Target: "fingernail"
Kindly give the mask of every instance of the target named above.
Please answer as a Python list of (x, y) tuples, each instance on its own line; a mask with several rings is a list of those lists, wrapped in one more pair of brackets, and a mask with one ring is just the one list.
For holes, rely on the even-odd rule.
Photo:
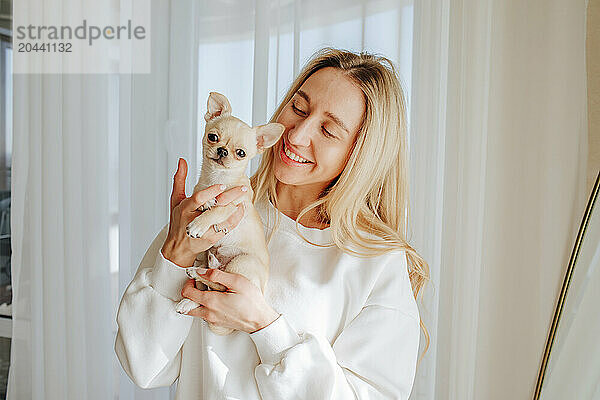
[(220, 190), (225, 190), (226, 189), (226, 185), (223, 184), (219, 186)]
[(201, 275), (206, 273), (208, 270), (207, 268), (203, 268), (199, 267), (196, 269), (197, 273)]
[(246, 192), (248, 191), (248, 187), (246, 186), (242, 186), (241, 189), (242, 192)]

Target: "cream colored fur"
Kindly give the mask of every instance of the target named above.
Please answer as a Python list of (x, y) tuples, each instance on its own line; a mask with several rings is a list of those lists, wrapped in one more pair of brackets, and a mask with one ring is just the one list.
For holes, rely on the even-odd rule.
[[(197, 289), (223, 291), (227, 288), (220, 284), (206, 280), (196, 272), (196, 268), (218, 268), (228, 272), (243, 275), (256, 285), (264, 294), (269, 272), (269, 259), (262, 222), (252, 202), (253, 194), (249, 178), (244, 174), (250, 159), (276, 143), (286, 128), (280, 123), (271, 123), (252, 128), (231, 114), (231, 106), (226, 97), (219, 93), (211, 92), (207, 102), (207, 111), (204, 117), (207, 122), (203, 139), (203, 161), (200, 176), (194, 190), (196, 192), (215, 184), (224, 184), (229, 188), (240, 185), (248, 187), (246, 194), (227, 205), (214, 207), (214, 204), (208, 203), (204, 205), (211, 208), (210, 213), (219, 213), (223, 222), (232, 212), (234, 207), (241, 202), (245, 203), (244, 216), (238, 225), (217, 242), (208, 250), (198, 255), (193, 267), (187, 268), (188, 275), (196, 280)], [(205, 214), (201, 214), (187, 226), (188, 236), (199, 237), (213, 227), (207, 223)], [(177, 312), (186, 313), (200, 305), (186, 298), (177, 303)], [(209, 327), (214, 333), (222, 335), (230, 334), (233, 329), (218, 326), (209, 323)], [(211, 141), (209, 137), (210, 134), (217, 135), (218, 141)], [(239, 156), (239, 149), (245, 153), (244, 157)]]

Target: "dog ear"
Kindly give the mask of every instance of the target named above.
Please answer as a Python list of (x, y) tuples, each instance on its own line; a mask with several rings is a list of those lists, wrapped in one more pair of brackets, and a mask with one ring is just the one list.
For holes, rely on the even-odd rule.
[(207, 111), (204, 117), (207, 122), (218, 116), (222, 116), (231, 115), (231, 106), (227, 98), (223, 95), (217, 92), (210, 92), (209, 97), (207, 103)]
[(279, 123), (270, 123), (256, 127), (257, 149), (258, 153), (262, 153), (265, 149), (270, 147), (274, 145), (279, 139), (285, 130), (285, 126)]

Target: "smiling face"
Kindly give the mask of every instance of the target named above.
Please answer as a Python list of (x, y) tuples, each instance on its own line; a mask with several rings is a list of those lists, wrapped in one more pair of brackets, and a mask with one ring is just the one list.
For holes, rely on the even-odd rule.
[(290, 185), (309, 185), (319, 191), (323, 189), (336, 177), (341, 173), (345, 166), (365, 112), (364, 96), (361, 90), (338, 70), (329, 66), (317, 71), (310, 76), (285, 106), (276, 121), (285, 126), (285, 131), (275, 147), (274, 175), (280, 183)]

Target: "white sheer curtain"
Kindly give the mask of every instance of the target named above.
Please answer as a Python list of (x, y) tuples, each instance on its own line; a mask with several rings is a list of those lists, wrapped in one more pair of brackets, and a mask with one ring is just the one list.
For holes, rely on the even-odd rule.
[(420, 368), (411, 399), (523, 399), (531, 397), (556, 298), (585, 203), (585, 168), (587, 154), (585, 52), (585, 1), (538, 0), (525, 2), (514, 0), (423, 0), (415, 4), (415, 30), (412, 131), (412, 195), (414, 243), (431, 263), (433, 291), (428, 291), (422, 313), (433, 336), (431, 353)]
[(13, 341), (8, 399), (169, 399), (173, 389), (137, 390), (118, 365), (113, 349), (117, 303), (152, 238), (168, 218), (168, 198), (177, 156), (189, 161), (188, 195), (196, 178), (198, 142), (209, 91), (219, 91), (230, 98), (234, 114), (252, 125), (265, 123), (303, 62), (319, 47), (328, 46), (382, 53), (397, 64), (407, 93), (410, 110), (412, 242), (429, 262), (433, 278), (421, 309), (433, 343), (418, 372), (411, 399), (484, 399), (527, 398), (531, 391), (559, 283), (584, 202), (586, 129), (585, 118), (584, 31), (585, 1), (536, 0), (532, 2), (485, 0), (353, 1), (277, 0), (236, 1), (152, 0), (152, 73), (148, 75), (90, 76), (15, 76), (13, 183)]
[[(31, 74), (14, 76), (14, 120), (12, 182), (13, 308), (12, 345), (7, 398), (11, 400), (32, 399), (128, 399), (168, 395), (168, 388), (149, 396), (126, 380), (113, 350), (116, 327), (115, 317), (120, 295), (131, 278), (143, 253), (168, 214), (166, 193), (172, 172), (167, 164), (167, 143), (172, 142), (166, 132), (168, 72), (169, 3), (152, 0), (152, 73), (147, 75), (89, 75)], [(39, 15), (66, 12), (77, 5), (75, 0), (55, 0), (52, 7), (36, 10), (21, 3), (19, 12)], [(102, 5), (102, 12), (123, 17), (131, 13), (132, 0), (120, 0)], [(195, 152), (177, 151), (186, 158)]]

